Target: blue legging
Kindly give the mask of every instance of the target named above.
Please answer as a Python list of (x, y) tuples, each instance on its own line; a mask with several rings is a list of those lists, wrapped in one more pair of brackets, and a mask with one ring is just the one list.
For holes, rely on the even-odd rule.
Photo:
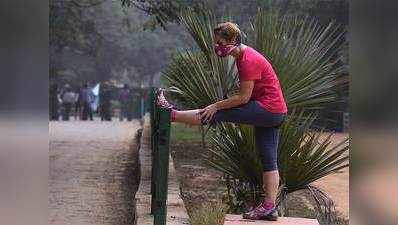
[[(254, 125), (255, 131), (256, 146), (259, 151), (263, 168), (263, 171), (273, 171), (278, 169), (277, 158), (277, 153), (279, 138), (279, 128), (285, 119), (286, 115), (285, 113), (272, 113), (263, 108), (257, 101), (252, 100), (247, 103), (234, 108), (220, 110), (215, 113), (210, 123), (229, 122), (247, 124)], [(202, 121), (204, 125), (208, 122)]]

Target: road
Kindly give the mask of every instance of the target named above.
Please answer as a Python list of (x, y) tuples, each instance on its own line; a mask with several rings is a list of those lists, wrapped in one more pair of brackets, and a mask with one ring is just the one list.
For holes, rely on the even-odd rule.
[(138, 149), (135, 138), (137, 131), (140, 127), (139, 121), (125, 122), (115, 121), (111, 122), (91, 121), (69, 121), (67, 122), (50, 122), (49, 127), (50, 142), (49, 195), (49, 224), (54, 225), (100, 225), (105, 224), (114, 225), (131, 224), (134, 219), (134, 196), (138, 186), (139, 177), (137, 161)]

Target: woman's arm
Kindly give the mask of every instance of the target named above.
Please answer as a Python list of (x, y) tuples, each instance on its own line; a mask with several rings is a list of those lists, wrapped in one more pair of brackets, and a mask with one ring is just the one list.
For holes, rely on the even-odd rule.
[(217, 109), (217, 110), (231, 108), (243, 104), (247, 103), (250, 99), (254, 85), (254, 81), (244, 81), (240, 83), (240, 86), (239, 93), (228, 98), (224, 100), (219, 101), (215, 103), (214, 103)]
[(201, 116), (203, 119), (210, 120), (217, 111), (221, 109), (226, 109), (234, 107), (243, 104), (247, 103), (250, 99), (254, 85), (254, 80), (249, 80), (251, 81), (241, 81), (240, 86), (239, 93), (224, 100), (222, 100), (208, 106), (200, 111), (201, 112)]

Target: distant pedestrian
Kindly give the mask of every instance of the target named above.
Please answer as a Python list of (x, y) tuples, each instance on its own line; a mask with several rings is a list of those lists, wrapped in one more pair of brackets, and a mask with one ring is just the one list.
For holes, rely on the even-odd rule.
[(74, 104), (76, 100), (76, 95), (72, 90), (70, 86), (67, 86), (61, 98), (62, 100), (62, 104), (64, 109), (63, 111), (62, 118), (64, 121), (68, 121), (70, 116), (71, 109)]
[(74, 112), (74, 116), (75, 120), (82, 119), (82, 103), (80, 89), (78, 88), (76, 88), (75, 93), (76, 94), (75, 97), (74, 110), (75, 108)]
[(58, 85), (55, 83), (50, 86), (49, 98), (50, 108), (50, 120), (58, 120), (59, 118), (58, 110), (59, 106), (58, 97)]
[(127, 118), (128, 121), (131, 121), (131, 115), (129, 107), (130, 107), (131, 96), (129, 88), (127, 84), (125, 84), (123, 88), (119, 91), (119, 100), (121, 107), (119, 120), (122, 121), (125, 119), (123, 118)]
[(99, 94), (99, 104), (100, 110), (99, 108), (101, 119), (101, 121), (109, 121), (113, 120), (111, 118), (111, 91), (108, 82), (104, 82), (100, 87)]
[(92, 92), (91, 88), (88, 87), (88, 84), (85, 84), (84, 83), (83, 88), (80, 93), (81, 97), (82, 105), (83, 109), (82, 116), (82, 120), (86, 120), (89, 118), (92, 122), (93, 118), (93, 115), (91, 107), (91, 103), (93, 103), (94, 99), (94, 95)]

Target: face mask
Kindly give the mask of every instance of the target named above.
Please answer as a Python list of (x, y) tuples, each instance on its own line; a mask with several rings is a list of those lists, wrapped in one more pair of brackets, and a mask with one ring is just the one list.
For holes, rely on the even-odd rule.
[(216, 54), (220, 57), (224, 57), (226, 56), (231, 52), (237, 47), (238, 47), (238, 45), (232, 46), (225, 46), (218, 44), (216, 44), (214, 48)]

